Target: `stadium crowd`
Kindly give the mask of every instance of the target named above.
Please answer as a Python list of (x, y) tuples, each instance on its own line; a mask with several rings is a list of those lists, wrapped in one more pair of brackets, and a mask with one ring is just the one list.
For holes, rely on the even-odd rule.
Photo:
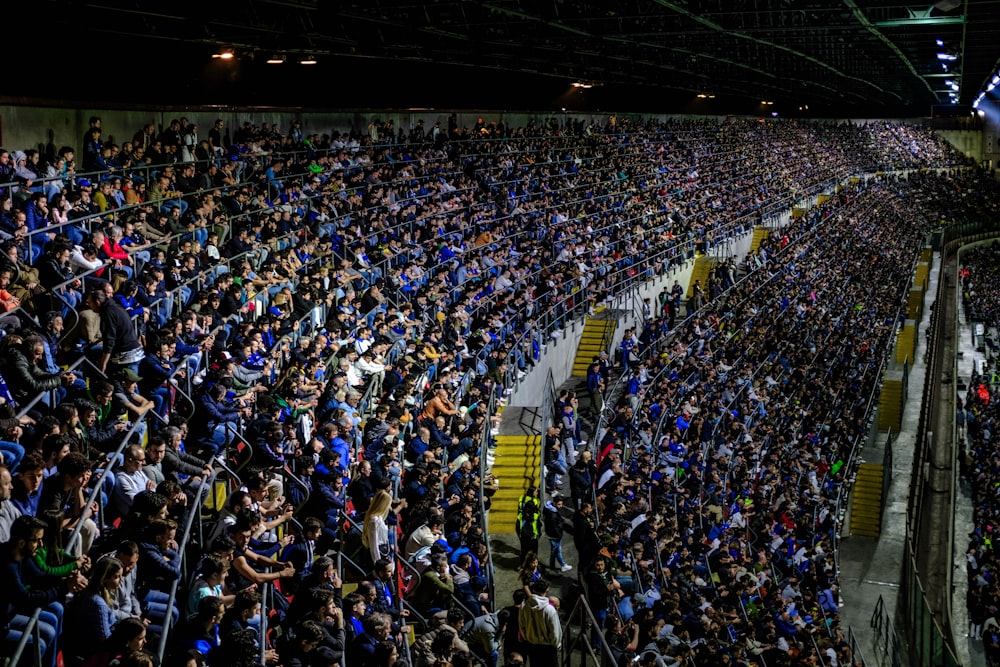
[(602, 589), (606, 571), (617, 573), (620, 601), (636, 595), (642, 609), (621, 605), (607, 641), (619, 651), (651, 660), (668, 656), (678, 662), (695, 652), (699, 661), (751, 661), (762, 655), (767, 664), (853, 664), (844, 628), (840, 628), (836, 535), (840, 522), (840, 493), (857, 447), (869, 430), (872, 406), (886, 356), (901, 320), (900, 304), (927, 232), (938, 224), (921, 201), (944, 184), (971, 186), (977, 182), (963, 175), (911, 174), (909, 180), (877, 179), (848, 188), (770, 236), (750, 258), (748, 275), (674, 329), (665, 315), (650, 320), (649, 352), (633, 369), (594, 457), (580, 457), (570, 472), (570, 491), (582, 515), (598, 516), (589, 539), (580, 539), (581, 563), (607, 561), (585, 577), (590, 589)]
[[(929, 131), (908, 125), (694, 120), (546, 121), (508, 130), (502, 122), (396, 133), (386, 124), (324, 135), (248, 122), (230, 134), (220, 119), (203, 138), (187, 118), (142, 127), (120, 145), (102, 141), (101, 119), (94, 116), (80, 148), (0, 152), (0, 234), (6, 260), (0, 267), (0, 410), (4, 411), (0, 495), (5, 651), (19, 644), (36, 618), (43, 664), (86, 665), (307, 665), (487, 664), (545, 661), (558, 645), (558, 619), (539, 574), (504, 608), (494, 592), (485, 512), (497, 482), (489, 472), (498, 409), (568, 320), (850, 175), (881, 170), (968, 166), (965, 160)], [(864, 405), (853, 400), (875, 382), (898, 306), (899, 273), (929, 223), (901, 204), (911, 183), (888, 181), (853, 188), (794, 224), (755, 256), (760, 270), (684, 322), (668, 347), (634, 367), (644, 380), (593, 453), (564, 446), (581, 565), (595, 609), (604, 594), (608, 642), (617, 648), (634, 626), (643, 640), (658, 639), (656, 661), (792, 663), (811, 627), (827, 627), (816, 640), (837, 654), (832, 499), (841, 464), (863, 425)], [(645, 594), (633, 616), (607, 613), (617, 592)], [(913, 179), (923, 194), (950, 182), (930, 175)], [(667, 427), (632, 419), (655, 408)], [(650, 348), (659, 335), (649, 326), (636, 336)], [(860, 272), (885, 278), (876, 291)], [(596, 539), (595, 508), (607, 543)]]
[(962, 446), (959, 453), (960, 475), (970, 485), (973, 509), (973, 530), (968, 536), (968, 546), (966, 554), (968, 587), (967, 600), (970, 623), (969, 637), (982, 641), (988, 665), (1000, 664), (1000, 626), (997, 615), (1000, 604), (1000, 588), (997, 583), (998, 564), (991, 543), (994, 532), (1000, 528), (1000, 505), (996, 498), (999, 459), (992, 438), (995, 426), (998, 383), (996, 360), (997, 345), (996, 334), (1000, 319), (994, 290), (1000, 285), (1000, 277), (997, 272), (998, 247), (993, 243), (965, 251), (962, 257), (961, 275), (963, 303), (968, 321), (983, 324), (986, 335), (977, 339), (987, 353), (987, 363), (972, 374), (965, 396), (958, 396), (958, 423)]

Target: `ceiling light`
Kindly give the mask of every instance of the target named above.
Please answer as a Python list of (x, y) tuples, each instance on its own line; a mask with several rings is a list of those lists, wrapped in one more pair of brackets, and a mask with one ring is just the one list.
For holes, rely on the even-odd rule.
[(698, 94), (697, 97), (698, 98), (704, 99), (708, 97), (706, 94)]
[(299, 60), (299, 64), (304, 65), (314, 65), (318, 62), (313, 55), (309, 55)]
[(937, 55), (937, 59), (945, 61), (953, 61), (957, 60), (958, 56), (950, 53), (940, 52)]
[(1000, 84), (1000, 74), (996, 75), (995, 74), (991, 81), (992, 85), (996, 85)]
[(573, 87), (585, 89), (589, 89), (593, 87), (593, 84), (589, 83), (581, 82), (578, 81), (571, 84)]
[(276, 54), (270, 58), (265, 62), (268, 64), (283, 64), (286, 60), (286, 55), (278, 55)]
[(226, 49), (212, 55), (211, 57), (225, 60), (229, 60), (234, 59), (235, 55), (231, 49)]
[(940, 47), (943, 46), (944, 46), (944, 44), (943, 40), (939, 39), (936, 40), (936, 45)]

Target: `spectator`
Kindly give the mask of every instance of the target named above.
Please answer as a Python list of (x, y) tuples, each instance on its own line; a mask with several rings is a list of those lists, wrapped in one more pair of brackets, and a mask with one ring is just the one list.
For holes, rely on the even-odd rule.
[(142, 471), (146, 462), (146, 452), (138, 445), (131, 445), (126, 449), (123, 467), (116, 474), (117, 481), (109, 508), (111, 518), (117, 518), (129, 513), (136, 494), (142, 491), (152, 491), (156, 489), (156, 483)]
[(109, 360), (117, 367), (126, 367), (136, 374), (144, 353), (136, 335), (130, 318), (122, 306), (114, 299), (110, 299), (104, 290), (94, 290), (88, 293), (86, 303), (89, 308), (100, 315), (100, 326), (103, 348), (99, 366), (100, 371), (107, 373)]
[(65, 517), (62, 526), (65, 536), (76, 530), (79, 536), (79, 541), (67, 542), (69, 551), (77, 556), (88, 554), (98, 532), (97, 526), (91, 516), (97, 516), (97, 503), (87, 505), (86, 490), (91, 477), (91, 465), (84, 455), (76, 452), (69, 452), (57, 464), (57, 473), (46, 480), (39, 501), (39, 512), (62, 512)]
[(538, 579), (530, 585), (531, 594), (521, 607), (519, 613), (519, 628), (522, 634), (527, 652), (528, 664), (536, 667), (547, 664), (556, 659), (561, 643), (561, 627), (557, 611), (548, 598), (548, 583), (543, 579)]
[(87, 586), (74, 601), (73, 615), (75, 640), (73, 644), (77, 647), (77, 654), (87, 657), (95, 647), (91, 640), (97, 639), (98, 644), (103, 644), (112, 635), (112, 628), (118, 620), (114, 607), (123, 575), (123, 566), (116, 558), (98, 560)]
[(373, 565), (380, 559), (391, 555), (392, 547), (389, 541), (389, 532), (387, 520), (391, 510), (393, 501), (391, 494), (384, 490), (379, 490), (375, 494), (364, 516), (362, 531), (362, 542)]
[(12, 494), (14, 487), (11, 474), (7, 467), (0, 465), (0, 544), (7, 542), (10, 538), (10, 529), (15, 520), (22, 515), (22, 511), (12, 499)]
[(4, 644), (9, 647), (16, 646), (27, 629), (29, 618), (35, 608), (42, 607), (38, 623), (40, 638), (39, 648), (45, 665), (55, 666), (58, 648), (57, 639), (62, 632), (63, 607), (60, 601), (66, 592), (80, 592), (86, 584), (86, 580), (78, 572), (63, 580), (36, 578), (28, 564), (38, 547), (42, 544), (45, 524), (35, 517), (22, 516), (15, 520), (10, 529), (10, 540), (3, 545), (3, 555), (0, 582), (7, 593), (4, 613), (6, 632)]

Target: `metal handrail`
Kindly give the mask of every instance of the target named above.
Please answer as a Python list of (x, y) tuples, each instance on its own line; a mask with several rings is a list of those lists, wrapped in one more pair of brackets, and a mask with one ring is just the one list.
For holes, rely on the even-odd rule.
[(33, 658), (33, 663), (36, 667), (40, 667), (42, 663), (40, 628), (38, 624), (42, 610), (42, 606), (38, 606), (34, 611), (24, 629), (21, 638), (16, 647), (8, 663), (12, 666), (19, 666), (22, 655), (29, 640), (32, 640), (34, 649)]
[[(157, 651), (158, 663), (162, 664), (166, 648), (167, 641), (173, 620), (172, 610), (174, 606), (180, 579), (175, 579), (171, 585), (167, 605), (167, 613), (163, 623), (163, 627), (160, 636)], [(193, 507), (189, 507), (178, 550), (182, 563), (186, 561), (186, 547), (191, 533), (194, 517), (200, 513), (201, 507), (204, 503), (200, 490), (196, 494), (196, 500)], [(214, 470), (208, 480), (202, 479), (203, 488), (212, 489), (218, 473)]]
[[(579, 644), (598, 665), (604, 664), (611, 665), (618, 664), (603, 633), (596, 629), (601, 627), (593, 614), (585, 595), (580, 595), (562, 625), (562, 632), (563, 640), (560, 648), (563, 654), (561, 667), (569, 667), (574, 643)], [(579, 620), (580, 630), (575, 642), (565, 640), (572, 635), (573, 620), (579, 612), (581, 616)], [(599, 652), (604, 655), (599, 656), (592, 646), (591, 640), (585, 636), (588, 631), (596, 635), (600, 645)]]
[[(114, 464), (108, 464), (101, 472), (85, 504), (80, 517), (66, 542), (65, 551), (71, 551), (80, 534), (85, 521), (91, 517), (91, 508), (102, 489), (103, 482), (111, 473)], [(145, 415), (134, 421), (131, 426), (124, 433), (121, 443), (113, 454), (109, 456), (109, 461), (113, 461), (121, 456), (139, 425), (143, 422)]]
[[(16, 415), (16, 419), (20, 419), (28, 415), (32, 408), (45, 396), (45, 392), (40, 392), (27, 404), (23, 406), (19, 406), (19, 409)], [(85, 359), (85, 357), (81, 357), (68, 366), (63, 372), (71, 372), (80, 366)]]
[(280, 473), (296, 486), (300, 487), (304, 492), (304, 499), (293, 511), (293, 516), (307, 504), (311, 494), (310, 488), (297, 476), (292, 472), (289, 466), (286, 465), (281, 468)]
[(268, 606), (268, 596), (273, 592), (273, 583), (269, 581), (263, 583), (261, 594), (261, 608), (260, 615), (261, 621), (260, 630), (260, 634), (258, 638), (259, 646), (259, 661), (261, 665), (266, 665), (267, 639), (269, 617)]

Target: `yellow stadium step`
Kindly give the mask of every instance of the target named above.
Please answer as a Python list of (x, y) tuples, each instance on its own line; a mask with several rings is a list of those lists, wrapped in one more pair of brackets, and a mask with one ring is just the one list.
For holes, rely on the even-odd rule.
[(538, 486), (542, 457), (542, 440), (540, 435), (525, 436), (501, 435), (494, 438), (498, 446), (493, 452), (495, 459), (490, 471), (498, 478), (499, 487), (496, 493), (492, 496), (489, 520), (491, 533), (513, 533), (515, 528), (518, 500), (530, 486)]
[(750, 253), (753, 253), (757, 251), (764, 240), (768, 238), (770, 234), (770, 230), (762, 227), (755, 227), (751, 243)]
[(707, 288), (708, 278), (711, 271), (718, 263), (715, 258), (708, 256), (701, 256), (696, 259), (692, 271), (692, 273), (686, 295), (689, 299), (693, 294), (694, 284), (699, 283), (704, 293), (707, 294)]
[(613, 338), (617, 323), (615, 319), (598, 319), (588, 315), (581, 337), (573, 366), (572, 375), (578, 377), (585, 377), (588, 369), (594, 358), (607, 349), (607, 345)]
[(878, 538), (881, 533), (881, 522), (883, 501), (882, 486), (884, 469), (882, 465), (868, 464), (860, 464), (851, 494), (850, 534), (873, 537)]

